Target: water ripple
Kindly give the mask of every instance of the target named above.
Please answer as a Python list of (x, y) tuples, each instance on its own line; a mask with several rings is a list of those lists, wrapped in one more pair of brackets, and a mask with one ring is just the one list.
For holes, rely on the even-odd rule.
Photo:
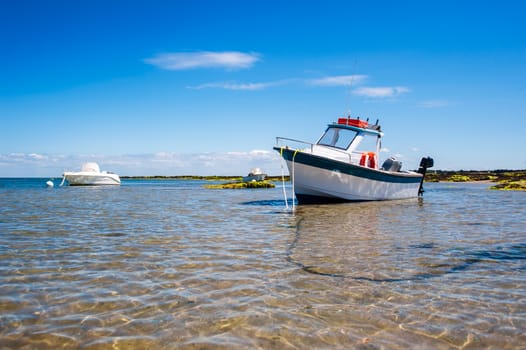
[(514, 349), (526, 343), (526, 286), (526, 243), (523, 236), (525, 193), (489, 191), (479, 185), (427, 184), (424, 200), (326, 205), (298, 206), (294, 212), (286, 211), (281, 189), (212, 191), (202, 188), (203, 182), (173, 181), (125, 182), (117, 188), (58, 188), (51, 190), (36, 186), (0, 185), (0, 260), (0, 344), (6, 348), (68, 348), (109, 349), (282, 348), (427, 348), (440, 349), (485, 348)]

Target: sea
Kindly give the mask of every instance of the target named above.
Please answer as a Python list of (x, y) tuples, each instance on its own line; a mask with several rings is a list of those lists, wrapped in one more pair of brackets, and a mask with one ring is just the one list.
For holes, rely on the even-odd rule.
[(53, 179), (55, 187), (46, 187), (46, 178), (0, 180), (0, 349), (511, 349), (526, 349), (526, 192), (489, 190), (489, 183), (426, 183), (424, 197), (410, 200), (313, 205), (294, 205), (290, 183), (276, 183), (276, 188), (226, 190), (205, 188), (206, 180), (154, 180), (124, 179), (119, 187), (59, 187), (60, 179)]

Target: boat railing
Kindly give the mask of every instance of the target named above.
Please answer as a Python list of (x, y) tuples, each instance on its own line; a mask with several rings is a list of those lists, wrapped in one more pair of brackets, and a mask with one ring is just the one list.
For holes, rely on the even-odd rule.
[(309, 142), (293, 139), (282, 137), (276, 137), (276, 147), (281, 148), (296, 150), (321, 155), (337, 160), (341, 161), (345, 161), (349, 163), (353, 163), (352, 158), (352, 154), (348, 153), (347, 151), (338, 149), (333, 147), (329, 147), (322, 145), (317, 145)]
[(276, 137), (276, 147), (304, 151), (309, 151), (312, 153), (314, 145), (312, 143), (304, 141), (289, 138), (281, 137)]

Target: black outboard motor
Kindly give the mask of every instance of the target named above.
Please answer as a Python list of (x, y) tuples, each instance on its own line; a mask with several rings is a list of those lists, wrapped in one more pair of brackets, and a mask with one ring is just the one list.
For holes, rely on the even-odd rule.
[(429, 157), (423, 157), (421, 160), (419, 168), (417, 172), (423, 175), (421, 180), (419, 189), (418, 194), (420, 197), (424, 192), (423, 188), (423, 184), (425, 176), (427, 169), (432, 167), (434, 166), (434, 162), (433, 158)]

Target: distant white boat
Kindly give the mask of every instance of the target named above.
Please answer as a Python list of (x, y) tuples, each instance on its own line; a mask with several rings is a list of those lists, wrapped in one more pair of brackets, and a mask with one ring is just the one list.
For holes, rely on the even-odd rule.
[(260, 181), (264, 181), (267, 175), (268, 174), (263, 173), (260, 168), (252, 168), (248, 175), (243, 177), (242, 180), (243, 182)]
[(121, 181), (119, 175), (111, 172), (103, 171), (101, 172), (98, 164), (94, 162), (90, 162), (82, 165), (80, 172), (64, 172), (63, 176), (62, 185), (66, 182), (71, 186), (87, 186), (110, 185), (120, 185)]

